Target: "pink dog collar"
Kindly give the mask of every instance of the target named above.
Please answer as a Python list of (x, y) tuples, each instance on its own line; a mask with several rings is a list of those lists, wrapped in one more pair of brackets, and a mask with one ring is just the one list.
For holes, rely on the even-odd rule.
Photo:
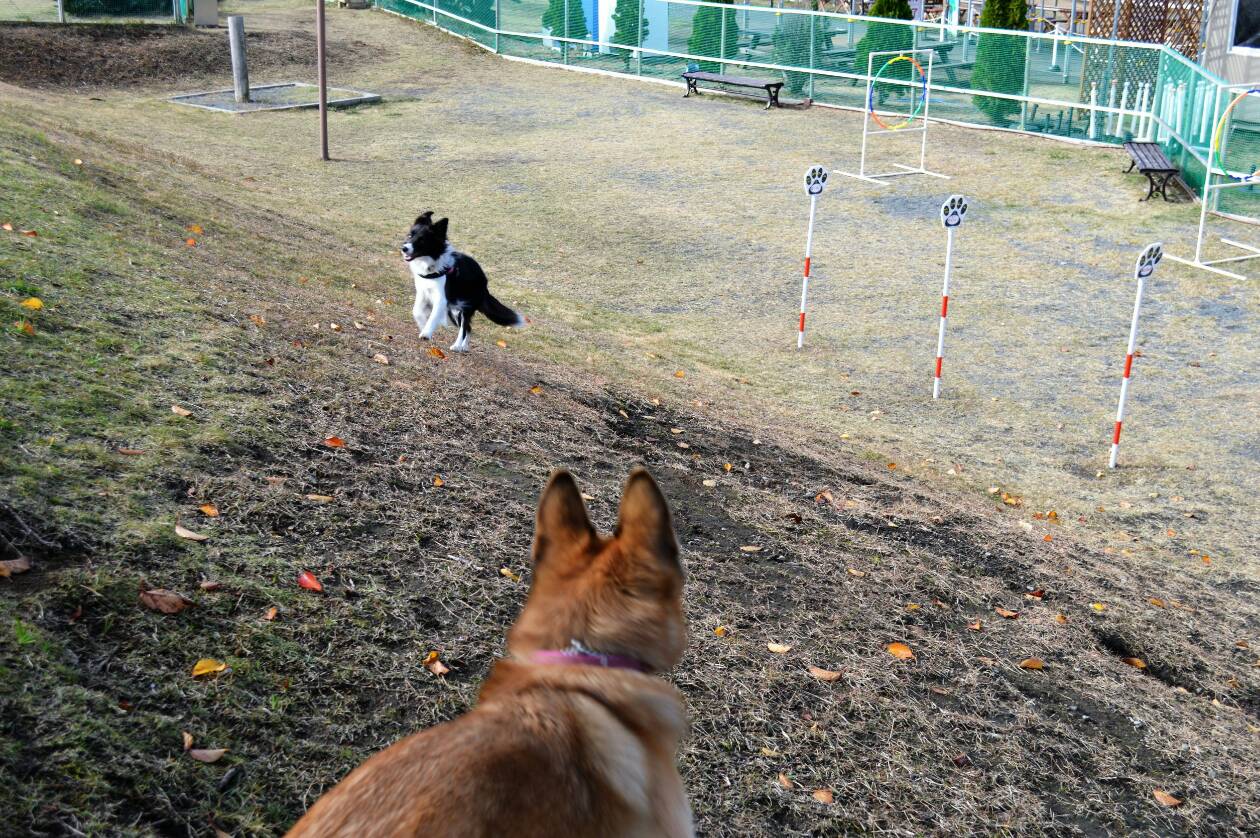
[(640, 660), (628, 656), (604, 654), (589, 649), (574, 639), (569, 648), (564, 650), (542, 650), (532, 653), (532, 660), (537, 663), (548, 664), (598, 666), (608, 668), (630, 669), (641, 672), (649, 672), (650, 668)]

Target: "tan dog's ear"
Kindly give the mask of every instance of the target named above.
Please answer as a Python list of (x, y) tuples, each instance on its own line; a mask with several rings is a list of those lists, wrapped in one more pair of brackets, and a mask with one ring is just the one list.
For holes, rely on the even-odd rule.
[(624, 550), (635, 552), (641, 550), (649, 552), (672, 566), (678, 566), (678, 548), (667, 503), (657, 484), (646, 469), (639, 467), (631, 473), (623, 490), (616, 535)]
[(537, 512), (535, 535), (532, 554), (535, 564), (542, 562), (559, 547), (585, 546), (595, 534), (594, 529), (589, 520), (584, 502), (573, 478), (567, 471), (560, 470), (554, 473), (542, 494)]

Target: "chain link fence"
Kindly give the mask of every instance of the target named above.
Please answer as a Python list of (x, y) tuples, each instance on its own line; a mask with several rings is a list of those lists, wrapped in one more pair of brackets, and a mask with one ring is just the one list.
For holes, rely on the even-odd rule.
[(191, 6), (189, 0), (0, 0), (0, 21), (23, 23), (78, 22), (94, 22), (99, 23), (115, 21), (183, 22), (188, 19)]

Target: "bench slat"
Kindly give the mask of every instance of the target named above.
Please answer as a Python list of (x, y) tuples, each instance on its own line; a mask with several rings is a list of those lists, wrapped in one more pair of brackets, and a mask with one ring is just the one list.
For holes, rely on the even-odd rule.
[(1144, 173), (1149, 171), (1158, 173), (1175, 172), (1180, 170), (1167, 157), (1163, 150), (1156, 143), (1138, 142), (1128, 142), (1124, 144), (1125, 150), (1136, 163), (1139, 170)]

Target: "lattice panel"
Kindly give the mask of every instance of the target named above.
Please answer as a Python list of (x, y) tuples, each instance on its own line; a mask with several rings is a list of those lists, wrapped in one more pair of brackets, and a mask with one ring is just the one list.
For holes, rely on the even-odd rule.
[[(1199, 54), (1204, 0), (1092, 0), (1090, 7), (1088, 35), (1092, 37), (1166, 44), (1194, 61)], [(1118, 25), (1115, 15), (1117, 1), (1121, 4)]]

